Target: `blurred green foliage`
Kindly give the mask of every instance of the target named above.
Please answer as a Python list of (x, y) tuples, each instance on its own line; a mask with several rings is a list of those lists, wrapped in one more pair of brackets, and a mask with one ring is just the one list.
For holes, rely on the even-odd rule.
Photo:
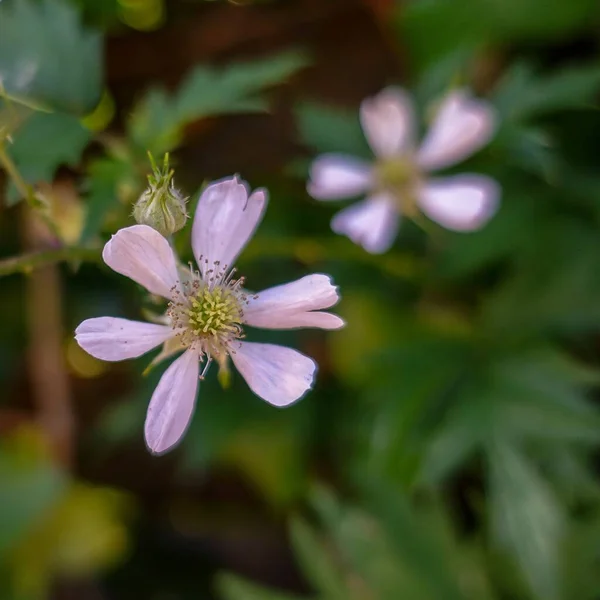
[[(25, 409), (29, 429), (7, 427), (0, 446), (0, 593), (1, 600), (46, 600), (61, 581), (102, 581), (106, 598), (205, 598), (213, 591), (224, 600), (396, 600), (597, 600), (600, 587), (600, 490), (598, 472), (600, 354), (597, 341), (600, 328), (600, 173), (598, 169), (600, 62), (597, 34), (600, 12), (595, 0), (418, 0), (361, 4), (359, 19), (379, 20), (383, 54), (397, 51), (410, 76), (389, 76), (416, 92), (420, 122), (427, 123), (436, 100), (452, 85), (470, 85), (494, 104), (502, 121), (495, 140), (462, 168), (494, 176), (503, 187), (501, 210), (484, 230), (458, 235), (433, 227), (425, 232), (406, 220), (394, 249), (384, 256), (371, 257), (327, 229), (336, 203), (316, 205), (303, 191), (308, 165), (315, 154), (335, 151), (369, 158), (355, 101), (341, 107), (319, 95), (320, 56), (301, 16), (308, 8), (299, 0), (262, 3), (257, 9), (219, 3), (105, 2), (53, 0), (1, 0), (0, 5), (0, 146), (9, 158), (0, 227), (3, 272), (28, 272), (59, 257), (74, 267), (64, 274), (66, 338), (59, 348), (76, 391), (75, 412), (83, 414), (73, 469), (55, 462), (23, 387), (29, 326), (24, 308), (34, 277), (23, 286), (18, 276), (2, 279), (0, 297), (7, 322), (0, 339), (3, 394), (0, 409)], [(343, 292), (339, 312), (349, 324), (340, 332), (252, 332), (252, 340), (291, 344), (316, 357), (321, 367), (317, 388), (298, 405), (281, 412), (257, 400), (235, 374), (227, 391), (212, 376), (202, 383), (197, 412), (182, 447), (171, 458), (142, 460), (141, 434), (148, 401), (165, 364), (141, 377), (149, 358), (114, 367), (91, 359), (74, 344), (70, 331), (83, 319), (106, 314), (136, 318), (162, 308), (125, 279), (97, 266), (101, 244), (120, 227), (131, 223), (131, 206), (146, 186), (147, 153), (173, 152), (178, 185), (187, 187), (191, 210), (204, 181), (221, 176), (219, 162), (194, 163), (214, 131), (225, 131), (228, 144), (265, 150), (242, 119), (282, 103), (287, 103), (292, 142), (283, 163), (241, 174), (272, 192), (267, 218), (239, 262), (252, 290), (270, 286), (316, 271), (331, 273)], [(177, 31), (177, 18), (224, 14), (228, 26), (243, 10), (273, 21), (292, 6), (306, 48), (248, 52), (253, 57), (193, 65), (174, 90), (153, 79), (136, 85), (133, 99), (113, 88), (102, 50), (113, 36), (145, 36), (162, 25)], [(10, 164), (39, 197), (43, 213), (70, 235), (51, 242), (62, 253), (20, 257), (18, 190)], [(283, 521), (303, 584), (262, 585), (274, 560), (246, 530), (257, 530), (262, 541)], [(237, 570), (213, 548), (206, 555), (191, 549), (199, 533), (217, 529), (221, 545), (256, 554), (254, 568)], [(218, 482), (233, 475), (239, 486), (223, 502)], [(174, 243), (188, 259), (190, 223)], [(204, 588), (197, 577), (201, 569), (221, 572)], [(164, 559), (180, 548), (189, 561)], [(70, 196), (54, 188), (67, 180)], [(374, 43), (365, 32), (356, 45)], [(218, 128), (230, 119), (236, 131)], [(315, 484), (326, 479), (334, 492)], [(349, 55), (347, 69), (360, 69)], [(241, 54), (256, 43), (245, 39)]]

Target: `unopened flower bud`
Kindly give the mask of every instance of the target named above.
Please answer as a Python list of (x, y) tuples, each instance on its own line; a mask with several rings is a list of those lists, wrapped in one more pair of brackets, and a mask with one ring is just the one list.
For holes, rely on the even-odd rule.
[(168, 154), (165, 154), (163, 169), (157, 168), (152, 156), (149, 154), (154, 172), (148, 176), (149, 186), (135, 203), (133, 211), (133, 216), (137, 223), (150, 226), (166, 237), (170, 236), (183, 228), (188, 217), (186, 209), (186, 200), (174, 186), (173, 179), (174, 171), (169, 169)]

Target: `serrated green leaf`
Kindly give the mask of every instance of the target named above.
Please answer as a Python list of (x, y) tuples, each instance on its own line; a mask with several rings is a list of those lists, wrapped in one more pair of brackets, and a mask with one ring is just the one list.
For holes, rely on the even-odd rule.
[(80, 22), (77, 10), (71, 5), (61, 0), (43, 0), (36, 2), (29, 0), (15, 0), (0, 3), (0, 80), (5, 94), (17, 100), (80, 115), (85, 114), (92, 110), (100, 99), (102, 82), (102, 43), (99, 33), (84, 28)]
[(135, 109), (128, 125), (129, 136), (138, 147), (158, 155), (172, 149), (180, 140), (185, 126), (196, 120), (212, 116), (244, 112), (257, 112), (267, 110), (268, 104), (257, 95), (267, 88), (284, 81), (308, 63), (306, 56), (298, 52), (289, 52), (255, 61), (218, 68), (200, 66), (193, 69), (176, 92), (171, 95), (160, 89), (151, 90)]
[(236, 575), (229, 573), (222, 573), (217, 576), (216, 583), (216, 588), (223, 600), (300, 600), (300, 597), (269, 589), (250, 582)]
[[(90, 131), (83, 127), (75, 117), (60, 113), (34, 113), (13, 136), (14, 143), (8, 147), (9, 153), (13, 159), (19, 172), (28, 183), (33, 184), (43, 181), (51, 181), (58, 167), (66, 164), (74, 167), (79, 163), (81, 155), (91, 137)], [(9, 201), (16, 201), (18, 197), (14, 189), (9, 195)]]
[(533, 466), (519, 450), (511, 446), (490, 440), (487, 451), (489, 470), (490, 517), (493, 535), (500, 545), (515, 555), (532, 589), (540, 600), (551, 600), (559, 597), (560, 583), (559, 555), (565, 523), (561, 508), (552, 491)]

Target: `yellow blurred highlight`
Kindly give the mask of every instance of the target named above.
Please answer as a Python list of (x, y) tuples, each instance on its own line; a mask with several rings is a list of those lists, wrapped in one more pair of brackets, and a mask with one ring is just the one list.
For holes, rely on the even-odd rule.
[(71, 338), (66, 345), (65, 353), (67, 365), (70, 371), (79, 378), (90, 379), (98, 377), (103, 374), (109, 369), (108, 364), (91, 356), (82, 349), (80, 347), (75, 340)]
[(103, 131), (109, 124), (112, 120), (115, 114), (115, 104), (112, 96), (107, 89), (105, 89), (100, 100), (100, 101), (93, 111), (81, 119), (80, 121), (83, 126), (92, 131), (97, 132)]
[(165, 19), (165, 9), (163, 0), (119, 0), (120, 10), (120, 17), (122, 22), (136, 30), (145, 31), (155, 30), (163, 24)]
[(461, 311), (456, 307), (448, 306), (431, 301), (423, 301), (417, 307), (419, 319), (428, 326), (437, 332), (448, 335), (464, 338), (468, 338), (474, 334), (473, 326), (469, 319), (468, 315), (465, 311)]
[(129, 549), (129, 535), (124, 521), (129, 509), (129, 500), (125, 495), (111, 489), (95, 487), (80, 483), (74, 483), (59, 502), (48, 513), (44, 519), (10, 554), (13, 582), (17, 597), (30, 598), (46, 597), (53, 580), (58, 576), (82, 577), (106, 569), (121, 560)]
[(372, 366), (370, 358), (389, 342), (390, 334), (389, 324), (398, 315), (390, 314), (390, 308), (375, 297), (366, 293), (350, 291), (344, 294), (344, 301), (336, 310), (346, 321), (347, 325), (327, 340), (332, 349), (331, 354), (333, 365), (340, 377), (354, 385), (359, 385), (368, 379)]
[[(70, 180), (64, 179), (49, 183), (39, 183), (39, 196), (48, 206), (51, 218), (57, 229), (62, 241), (69, 245), (75, 244), (80, 238), (85, 221), (85, 209), (74, 182)], [(40, 221), (40, 227), (46, 228), (44, 223)], [(51, 232), (47, 234), (52, 237)], [(39, 235), (43, 235), (41, 230)]]
[(307, 484), (305, 456), (302, 447), (303, 441), (283, 422), (276, 428), (270, 423), (253, 425), (235, 433), (221, 451), (220, 460), (224, 464), (233, 466), (243, 473), (270, 502), (275, 507), (285, 506), (297, 500), (305, 490)]
[(19, 426), (16, 430), (12, 431), (10, 435), (3, 438), (1, 443), (3, 451), (7, 453), (17, 464), (24, 468), (36, 466), (47, 461), (50, 454), (50, 448), (46, 437), (42, 429), (37, 425), (33, 423), (28, 423)]
[(312, 264), (322, 259), (324, 253), (322, 244), (313, 240), (307, 239), (297, 243), (294, 248), (294, 254), (300, 261), (307, 265)]

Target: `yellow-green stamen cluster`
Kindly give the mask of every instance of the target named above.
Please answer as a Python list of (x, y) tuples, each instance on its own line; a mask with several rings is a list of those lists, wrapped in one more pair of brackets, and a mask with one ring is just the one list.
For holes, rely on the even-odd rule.
[(243, 307), (248, 301), (246, 295), (241, 288), (244, 278), (233, 280), (233, 270), (226, 275), (226, 270), (220, 270), (218, 264), (212, 269), (206, 269), (204, 277), (197, 272), (192, 271), (187, 279), (181, 283), (181, 287), (172, 289), (173, 296), (167, 312), (177, 336), (183, 346), (197, 350), (199, 353), (207, 355), (209, 362), (213, 357), (223, 364), (231, 350), (231, 344), (237, 339), (243, 338)]
[(190, 306), (188, 310), (189, 328), (197, 336), (208, 336), (216, 340), (223, 335), (227, 336), (232, 335), (237, 336), (241, 331), (241, 324), (242, 312), (238, 296), (230, 288), (217, 285), (211, 289), (207, 286), (202, 287), (197, 293), (195, 297), (190, 298)]

